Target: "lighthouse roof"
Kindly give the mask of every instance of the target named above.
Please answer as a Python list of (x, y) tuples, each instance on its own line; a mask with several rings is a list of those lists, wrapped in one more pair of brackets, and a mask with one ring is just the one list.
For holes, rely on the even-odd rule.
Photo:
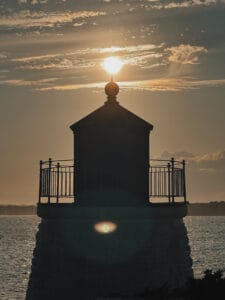
[(106, 101), (105, 104), (72, 125), (70, 127), (73, 132), (77, 131), (85, 128), (99, 126), (97, 125), (103, 126), (109, 124), (113, 125), (113, 123), (119, 125), (124, 126), (128, 125), (145, 130), (151, 131), (153, 129), (153, 125), (131, 112), (122, 106), (116, 101)]

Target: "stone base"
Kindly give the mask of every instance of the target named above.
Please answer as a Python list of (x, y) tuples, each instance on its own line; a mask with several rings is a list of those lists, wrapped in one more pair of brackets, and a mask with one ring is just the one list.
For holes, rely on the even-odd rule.
[[(184, 286), (188, 278), (193, 276), (187, 232), (181, 216), (174, 215), (176, 208), (172, 207), (171, 216), (163, 217), (162, 210), (156, 219), (156, 213), (151, 212), (155, 217), (146, 218), (146, 209), (141, 207), (137, 213), (138, 217), (134, 217), (132, 208), (129, 215), (129, 208), (126, 208), (126, 216), (121, 214), (120, 208), (114, 208), (113, 214), (109, 207), (104, 215), (101, 210), (92, 208), (92, 217), (95, 210), (94, 217), (90, 218), (88, 214), (75, 218), (60, 218), (42, 219), (37, 235), (32, 264), (32, 269), (27, 292), (27, 300), (73, 299), (84, 300), (101, 299), (118, 294), (130, 294), (142, 292), (147, 288), (158, 288), (166, 286), (171, 289)], [(99, 233), (96, 229), (96, 223), (108, 221), (116, 225), (112, 233)], [(103, 227), (103, 231), (107, 231), (107, 227)]]

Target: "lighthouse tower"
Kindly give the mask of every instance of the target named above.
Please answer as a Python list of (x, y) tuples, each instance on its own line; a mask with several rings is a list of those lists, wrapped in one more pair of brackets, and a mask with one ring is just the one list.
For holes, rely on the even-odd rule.
[(77, 122), (70, 127), (74, 135), (74, 159), (70, 161), (56, 161), (51, 159), (40, 162), (40, 177), (39, 200), (37, 208), (38, 216), (42, 218), (36, 238), (36, 245), (33, 256), (31, 273), (27, 291), (27, 300), (72, 299), (86, 300), (108, 299), (113, 295), (129, 295), (141, 293), (147, 288), (153, 289), (165, 286), (172, 289), (184, 286), (188, 278), (192, 276), (192, 264), (186, 229), (183, 220), (187, 212), (185, 180), (185, 162), (177, 162), (173, 159), (167, 161), (150, 161), (149, 138), (153, 126), (121, 106), (117, 100), (119, 86), (111, 80), (105, 87), (107, 98), (103, 106)]

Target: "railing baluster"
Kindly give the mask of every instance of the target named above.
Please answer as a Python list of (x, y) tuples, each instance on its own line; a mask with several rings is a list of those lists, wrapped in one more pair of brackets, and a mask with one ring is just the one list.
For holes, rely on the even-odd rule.
[(151, 166), (151, 195), (153, 195), (153, 178), (152, 173), (153, 175), (152, 171), (153, 173), (153, 169)]
[(51, 199), (51, 170), (52, 160), (53, 159), (49, 158), (48, 173), (48, 203), (50, 203)]
[(164, 166), (164, 191), (163, 195), (165, 198), (166, 194), (166, 169)]
[(186, 196), (186, 185), (185, 178), (185, 174), (186, 168), (185, 161), (184, 159), (182, 163), (183, 165), (183, 188), (184, 198), (184, 202), (186, 202), (187, 201)]
[(170, 180), (170, 163), (168, 163), (168, 196), (169, 204), (171, 199), (170, 190), (170, 183), (171, 185)]
[(171, 189), (172, 195), (172, 201), (174, 204), (174, 158), (171, 158), (171, 187), (172, 191)]
[(65, 166), (65, 196), (67, 196), (67, 169)]
[(56, 191), (56, 202), (59, 203), (59, 175), (60, 163), (57, 163), (57, 176)]
[(64, 196), (63, 191), (63, 168), (61, 168), (61, 173), (60, 171), (61, 175), (61, 196), (63, 197)]
[(52, 186), (51, 196), (54, 197), (55, 182), (54, 169), (54, 167), (53, 167), (51, 172), (52, 180), (51, 178)]
[(73, 196), (71, 194), (71, 167), (69, 167), (69, 196)]
[(46, 169), (45, 168), (42, 170), (43, 174), (43, 196), (46, 196)]
[(157, 195), (156, 190), (156, 169), (154, 169), (154, 195)]
[(38, 202), (41, 203), (42, 191), (42, 175), (43, 177), (42, 170), (42, 159), (40, 162), (39, 177), (39, 198)]

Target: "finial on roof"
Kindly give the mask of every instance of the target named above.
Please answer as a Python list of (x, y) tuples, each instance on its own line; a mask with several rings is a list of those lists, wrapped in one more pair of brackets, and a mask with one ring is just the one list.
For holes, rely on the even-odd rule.
[(107, 103), (112, 102), (117, 103), (116, 98), (116, 97), (119, 92), (119, 85), (113, 81), (113, 77), (110, 82), (108, 82), (105, 86), (105, 92), (107, 96), (108, 100), (107, 99)]

